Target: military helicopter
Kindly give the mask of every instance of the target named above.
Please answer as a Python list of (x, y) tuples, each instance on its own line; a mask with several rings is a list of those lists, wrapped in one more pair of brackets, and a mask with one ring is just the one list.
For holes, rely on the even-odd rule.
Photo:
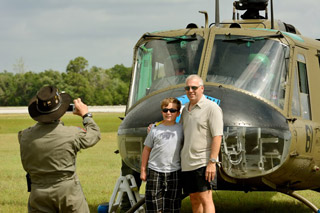
[(224, 133), (219, 158), (222, 163), (218, 173), (218, 190), (261, 191), (278, 191), (298, 199), (314, 211), (320, 211), (315, 205), (296, 193), (299, 190), (311, 189), (320, 192), (320, 113), (318, 107), (320, 103), (319, 83), (320, 77), (320, 41), (303, 36), (293, 25), (274, 19), (273, 12), (273, 0), (270, 1), (271, 18), (269, 20), (269, 0), (244, 0), (234, 1), (232, 20), (219, 22), (219, 1), (216, 0), (215, 23), (209, 25), (207, 12), (199, 11), (205, 15), (205, 27), (199, 27), (192, 22), (184, 29), (149, 33), (145, 33), (136, 44), (134, 50), (132, 78), (125, 116), (118, 130), (118, 146), (123, 161), (135, 171), (140, 172), (141, 155), (148, 125), (162, 119), (160, 111), (160, 101), (167, 97), (176, 97), (184, 104), (188, 102), (184, 89), (185, 79), (192, 74), (197, 74), (203, 78), (206, 97), (219, 104), (224, 114)]

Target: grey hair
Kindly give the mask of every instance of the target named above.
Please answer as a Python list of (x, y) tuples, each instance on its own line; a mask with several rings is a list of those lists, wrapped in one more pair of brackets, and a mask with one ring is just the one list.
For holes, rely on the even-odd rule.
[(186, 78), (185, 82), (186, 84), (189, 80), (193, 79), (197, 79), (199, 82), (199, 86), (203, 86), (204, 84), (202, 79), (199, 75), (193, 74), (191, 75), (190, 75)]

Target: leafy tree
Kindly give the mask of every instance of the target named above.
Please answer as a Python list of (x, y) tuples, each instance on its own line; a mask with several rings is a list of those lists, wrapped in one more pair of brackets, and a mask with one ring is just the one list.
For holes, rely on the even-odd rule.
[(76, 98), (80, 97), (85, 103), (89, 105), (93, 105), (94, 104), (92, 95), (93, 87), (91, 87), (90, 83), (87, 78), (83, 75), (79, 73), (69, 72), (71, 73), (63, 74), (64, 80), (64, 84), (65, 92), (69, 93), (70, 94), (72, 98)]
[(13, 70), (17, 73), (24, 74), (26, 71), (26, 69), (24, 61), (22, 57), (21, 57), (17, 60), (16, 64), (13, 65)]
[(39, 73), (40, 84), (41, 86), (42, 87), (46, 85), (56, 86), (58, 88), (63, 90), (64, 84), (64, 82), (61, 73), (57, 71), (51, 70), (46, 70), (46, 71)]
[(26, 106), (29, 102), (29, 101), (36, 93), (38, 89), (39, 79), (37, 74), (30, 72), (28, 72), (24, 74), (16, 74), (13, 81), (11, 86), (10, 87), (10, 97), (8, 97), (7, 101), (7, 105), (12, 106)]
[(88, 65), (88, 61), (83, 57), (78, 57), (73, 60), (71, 60), (67, 66), (66, 72), (69, 73), (69, 72), (82, 73), (87, 70)]
[(26, 106), (31, 98), (35, 95), (40, 88), (47, 85), (52, 85), (70, 94), (74, 98), (80, 97), (87, 105), (111, 105), (126, 104), (128, 94), (131, 75), (131, 68), (120, 65), (116, 65), (110, 69), (105, 69), (94, 66), (88, 69), (88, 61), (82, 57), (78, 57), (70, 61), (67, 67), (67, 71), (63, 73), (49, 69), (39, 73), (30, 72), (19, 72), (15, 74), (5, 71), (0, 73), (0, 106)]
[(0, 101), (1, 105), (6, 106), (8, 106), (10, 102), (10, 98), (15, 95), (13, 95), (13, 91), (15, 91), (14, 80), (14, 76), (13, 74), (6, 71), (3, 72), (5, 73), (0, 73)]
[(112, 85), (110, 85), (112, 93), (113, 100), (113, 104), (116, 105), (122, 104), (126, 104), (126, 103), (128, 96), (129, 89), (131, 76), (131, 68), (129, 67), (125, 67), (125, 66), (121, 64), (122, 65), (116, 65), (109, 70), (106, 71), (109, 75), (112, 80)]
[(110, 69), (110, 73), (112, 78), (115, 78), (120, 79), (124, 82), (130, 82), (131, 78), (131, 67), (126, 67), (122, 64), (120, 65), (116, 65)]
[(98, 105), (112, 105), (113, 103), (113, 99), (112, 94), (110, 88), (111, 83), (112, 85), (112, 80), (106, 70), (101, 68), (96, 67), (92, 67), (89, 73), (88, 78), (94, 88), (93, 96), (95, 104)]

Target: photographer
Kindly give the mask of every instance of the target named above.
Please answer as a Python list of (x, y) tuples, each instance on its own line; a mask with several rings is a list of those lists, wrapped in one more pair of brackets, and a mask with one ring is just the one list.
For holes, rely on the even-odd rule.
[(84, 195), (78, 178), (76, 174), (76, 160), (77, 152), (95, 145), (100, 139), (100, 132), (99, 128), (88, 111), (88, 107), (82, 102), (80, 98), (74, 100), (74, 109), (73, 114), (83, 117), (83, 121), (84, 129), (72, 126), (65, 126), (60, 119), (66, 112), (72, 100), (70, 95), (66, 93), (60, 93), (55, 87), (49, 86), (45, 86), (39, 90), (37, 94), (31, 100), (28, 107), (29, 115), (38, 122), (33, 126), (19, 132), (18, 137), (20, 145), (20, 151), (23, 168), (27, 172), (28, 186), (31, 192), (29, 197), (28, 206), (28, 212), (89, 212), (89, 208)]

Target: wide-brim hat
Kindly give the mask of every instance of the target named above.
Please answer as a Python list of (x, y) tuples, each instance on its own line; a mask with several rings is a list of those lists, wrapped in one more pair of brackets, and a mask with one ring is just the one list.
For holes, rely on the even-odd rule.
[(69, 106), (72, 101), (72, 99), (70, 95), (66, 93), (59, 93), (58, 89), (52, 86), (45, 86), (38, 91), (37, 95), (34, 96), (30, 101), (28, 106), (28, 110), (30, 115), (33, 119), (37, 121), (46, 123), (51, 122), (57, 120), (63, 116), (67, 110)]

